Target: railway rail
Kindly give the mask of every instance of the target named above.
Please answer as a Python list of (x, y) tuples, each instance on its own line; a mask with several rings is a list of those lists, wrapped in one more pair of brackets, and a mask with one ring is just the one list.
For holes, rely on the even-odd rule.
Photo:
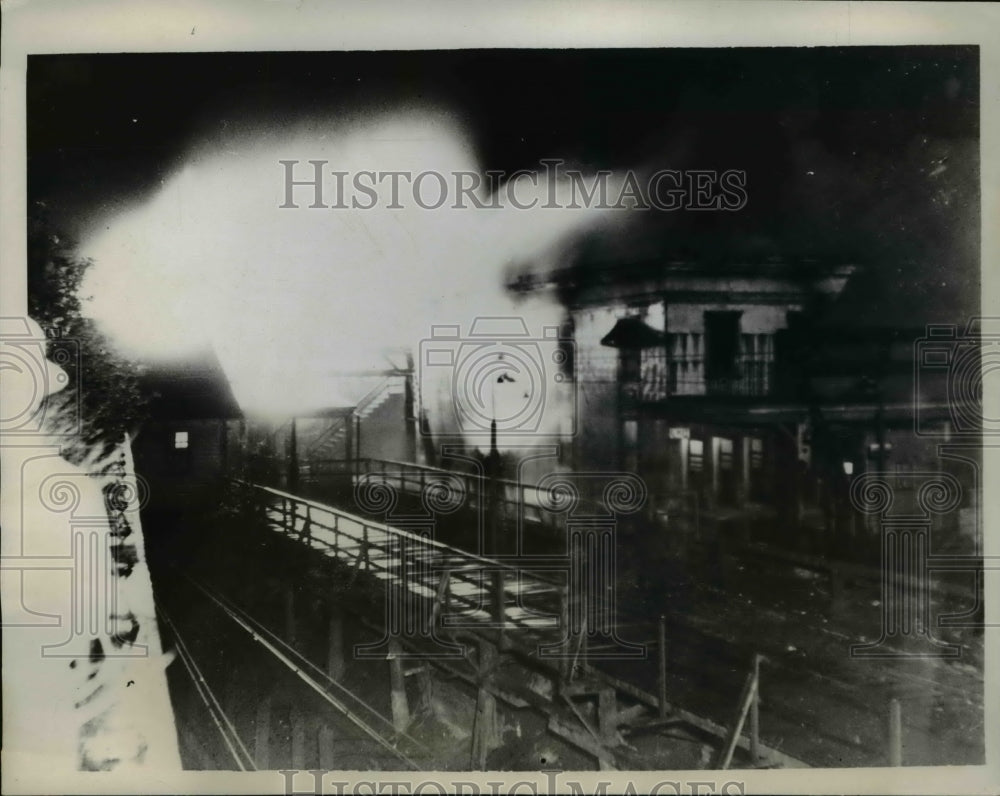
[[(192, 592), (198, 595), (197, 607), (215, 613), (214, 622), (201, 616), (196, 624), (182, 625), (160, 601), (157, 605), (157, 613), (173, 642), (173, 646), (231, 764), (226, 767), (241, 771), (269, 769), (275, 756), (269, 748), (269, 729), (275, 720), (270, 694), (254, 694), (258, 705), (254, 714), (242, 722), (237, 718), (232, 699), (220, 694), (227, 684), (217, 674), (215, 679), (200, 666), (191, 639), (197, 635), (206, 636), (206, 628), (213, 628), (212, 636), (218, 633), (220, 623), (238, 631), (246, 644), (241, 650), (277, 665), (278, 675), (305, 687), (297, 702), (300, 706), (312, 701), (354, 729), (385, 758), (396, 762), (384, 767), (395, 769), (424, 770), (431, 751), (414, 736), (395, 727), (392, 721), (354, 690), (345, 686), (291, 644), (203, 580), (185, 575), (184, 580)], [(215, 647), (214, 640), (203, 638), (199, 641)], [(335, 739), (330, 736), (324, 742), (332, 748)], [(338, 755), (329, 752), (326, 757), (334, 761)], [(301, 716), (293, 720), (301, 726)]]

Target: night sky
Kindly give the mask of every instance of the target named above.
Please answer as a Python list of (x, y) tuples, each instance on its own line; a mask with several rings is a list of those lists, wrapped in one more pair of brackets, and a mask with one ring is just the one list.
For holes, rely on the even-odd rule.
[(331, 112), (357, 114), (403, 106), (429, 106), (451, 112), (466, 125), (483, 169), (539, 169), (540, 159), (556, 157), (586, 169), (745, 169), (749, 204), (738, 213), (633, 212), (620, 234), (584, 240), (573, 253), (583, 264), (664, 258), (759, 261), (771, 258), (849, 260), (864, 263), (882, 296), (905, 295), (903, 309), (936, 316), (974, 311), (979, 305), (978, 48), (927, 46), (915, 47), (596, 50), (501, 50), (329, 53), (240, 53), (31, 56), (28, 73), (28, 206), (44, 201), (51, 223), (72, 237), (84, 235), (94, 215), (147, 197), (194, 146), (239, 132), (279, 129), (300, 119)]

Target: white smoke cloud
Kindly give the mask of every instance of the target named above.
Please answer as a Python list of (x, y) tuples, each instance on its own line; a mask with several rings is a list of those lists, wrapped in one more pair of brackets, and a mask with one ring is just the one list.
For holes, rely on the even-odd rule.
[[(363, 122), (337, 123), (243, 138), (200, 148), (147, 202), (102, 223), (81, 245), (81, 254), (95, 260), (82, 292), (93, 297), (88, 310), (122, 348), (149, 358), (174, 357), (209, 343), (214, 347), (244, 411), (281, 415), (335, 403), (338, 387), (330, 371), (380, 367), (384, 349), (405, 346), (414, 350), (435, 324), (458, 324), (466, 331), (478, 315), (522, 316), (532, 331), (561, 322), (561, 310), (549, 298), (516, 303), (503, 289), (502, 275), (508, 263), (552, 257), (567, 234), (598, 222), (602, 211), (595, 209), (518, 209), (505, 202), (503, 209), (419, 208), (405, 182), (400, 186), (402, 209), (390, 209), (387, 182), (380, 187), (381, 202), (371, 210), (311, 209), (312, 188), (295, 188), (296, 209), (279, 209), (285, 198), (283, 160), (297, 160), (296, 180), (312, 176), (308, 160), (328, 160), (324, 172), (393, 171), (480, 172), (461, 127), (442, 114), (410, 112)], [(519, 202), (547, 194), (549, 186), (524, 180), (518, 187)], [(438, 192), (435, 182), (427, 179), (423, 195), (431, 202)], [(325, 182), (324, 201), (334, 203), (332, 177)]]

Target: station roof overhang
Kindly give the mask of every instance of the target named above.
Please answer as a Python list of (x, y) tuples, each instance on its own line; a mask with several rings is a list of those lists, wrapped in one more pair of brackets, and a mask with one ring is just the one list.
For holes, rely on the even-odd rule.
[(613, 328), (600, 341), (602, 346), (624, 349), (641, 349), (662, 346), (666, 339), (664, 333), (653, 328), (637, 317), (627, 317), (618, 320)]
[(233, 393), (230, 383), (214, 351), (207, 349), (181, 359), (167, 361), (143, 362), (138, 363), (138, 380), (140, 392), (149, 400), (147, 413), (151, 420), (227, 420), (243, 418), (243, 412)]

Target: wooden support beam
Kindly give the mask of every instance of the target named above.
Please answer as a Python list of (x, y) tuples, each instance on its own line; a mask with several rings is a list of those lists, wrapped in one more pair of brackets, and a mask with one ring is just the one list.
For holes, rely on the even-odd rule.
[(889, 729), (888, 733), (889, 741), (889, 765), (895, 767), (903, 766), (902, 733), (901, 704), (898, 698), (891, 698), (889, 705)]
[(564, 686), (569, 682), (571, 673), (571, 649), (572, 639), (570, 598), (570, 587), (568, 583), (559, 591), (560, 599), (560, 626), (565, 634), (565, 640), (563, 654), (558, 666), (561, 679), (560, 686)]
[(238, 721), (238, 715), (244, 703), (242, 699), (243, 690), (236, 677), (231, 677), (226, 680), (224, 688), (222, 705), (224, 713), (229, 716), (235, 721)]
[(404, 732), (409, 725), (410, 719), (402, 661), (402, 650), (398, 638), (390, 637), (388, 644), (389, 651), (388, 656), (390, 672), (391, 702), (391, 709), (394, 728), (398, 732)]
[(746, 678), (740, 698), (736, 715), (717, 760), (716, 768), (722, 770), (728, 769), (737, 746), (737, 742), (740, 736), (752, 703), (755, 697), (757, 688), (757, 678), (752, 670)]
[(831, 595), (830, 610), (830, 618), (841, 617), (845, 608), (845, 576), (837, 568), (831, 568), (829, 572), (830, 591)]
[(435, 713), (434, 691), (433, 676), (430, 666), (422, 666), (416, 672), (417, 681), (419, 689), (419, 709), (424, 712)]
[(285, 623), (286, 641), (293, 647), (296, 643), (295, 597), (293, 586), (290, 584), (285, 587), (284, 593)]
[(291, 762), (292, 768), (301, 770), (307, 768), (307, 718), (298, 707), (292, 706), (290, 713), (291, 737)]
[[(723, 738), (727, 737), (727, 729), (722, 725), (674, 705), (668, 705), (668, 712), (672, 720), (685, 723), (715, 737)], [(658, 706), (657, 698), (645, 691), (621, 679), (602, 672), (600, 678), (614, 687), (618, 693), (627, 695), (654, 709)], [(808, 764), (801, 760), (764, 744), (760, 744), (760, 751), (765, 765), (787, 768), (809, 768)], [(749, 750), (749, 741), (741, 737), (736, 740), (736, 748)]]
[(580, 660), (581, 652), (586, 660), (586, 643), (588, 631), (586, 614), (582, 618), (582, 624), (576, 642), (576, 647), (572, 658), (569, 664), (568, 675), (568, 682), (572, 682), (578, 675), (582, 673), (583, 666)]
[(602, 742), (614, 745), (617, 741), (617, 702), (614, 690), (609, 687), (598, 690), (598, 730)]
[(554, 734), (565, 739), (578, 748), (592, 755), (597, 761), (600, 770), (617, 770), (617, 764), (612, 754), (589, 734), (566, 724), (554, 716), (549, 716), (548, 730)]
[(334, 744), (334, 734), (332, 729), (324, 723), (319, 730), (317, 739), (319, 759), (319, 768), (327, 771), (331, 771), (337, 768), (335, 759)]
[(496, 648), (484, 640), (479, 647), (479, 686), (477, 697), (476, 711), (474, 716), (470, 760), (470, 767), (474, 770), (486, 771), (486, 762), (488, 753), (499, 745), (500, 741), (497, 718), (496, 699), (487, 688), (494, 678), (498, 653)]
[(258, 702), (255, 719), (255, 732), (254, 761), (258, 770), (270, 770), (270, 739), (272, 696), (268, 693)]
[(666, 619), (665, 615), (661, 615), (659, 619), (658, 636), (658, 712), (660, 719), (666, 718), (668, 709), (667, 696), (667, 658), (666, 635)]
[(343, 627), (343, 614), (336, 608), (331, 608), (328, 626), (327, 674), (334, 680), (340, 681), (344, 674), (346, 667), (344, 652)]
[(755, 655), (753, 665), (753, 674), (756, 683), (750, 709), (750, 754), (753, 765), (758, 765), (760, 761), (760, 748), (759, 735), (760, 721), (759, 714), (760, 692), (760, 669), (761, 655)]

